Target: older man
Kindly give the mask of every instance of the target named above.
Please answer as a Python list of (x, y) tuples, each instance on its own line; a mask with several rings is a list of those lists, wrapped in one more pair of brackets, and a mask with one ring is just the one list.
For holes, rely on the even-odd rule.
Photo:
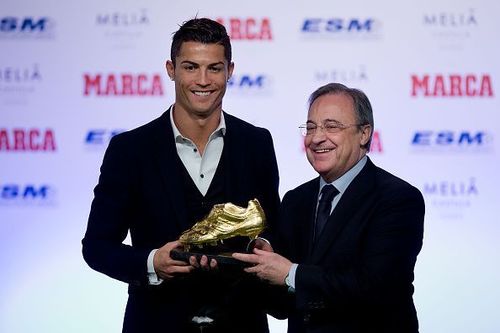
[(254, 249), (254, 254), (233, 254), (236, 258), (255, 265), (245, 270), (273, 284), (289, 287), (288, 332), (370, 332), (399, 333), (418, 332), (418, 321), (412, 297), (415, 261), (422, 246), (424, 211), (424, 202), (421, 194), (415, 187), (374, 165), (367, 156), (374, 126), (371, 104), (364, 93), (337, 83), (332, 83), (319, 88), (311, 95), (307, 123), (301, 127), (305, 137), (304, 141), (308, 160), (320, 176), (288, 192), (283, 198), (279, 223), (273, 243), (276, 253)]

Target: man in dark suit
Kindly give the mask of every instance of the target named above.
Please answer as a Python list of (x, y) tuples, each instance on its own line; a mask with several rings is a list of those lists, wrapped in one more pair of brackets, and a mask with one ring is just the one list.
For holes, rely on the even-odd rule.
[(335, 83), (318, 88), (310, 97), (307, 123), (301, 127), (304, 133), (307, 158), (320, 176), (288, 192), (284, 197), (281, 205), (279, 222), (273, 244), (276, 253), (257, 250), (252, 254), (233, 254), (237, 258), (256, 265), (246, 270), (271, 283), (288, 287), (288, 332), (364, 332), (403, 333), (418, 332), (418, 321), (412, 297), (415, 261), (422, 246), (423, 232), (424, 202), (421, 194), (415, 187), (374, 165), (366, 155), (369, 149), (373, 128), (373, 117), (370, 102), (363, 92)]
[[(186, 21), (173, 36), (171, 58), (166, 64), (168, 75), (175, 83), (175, 104), (159, 118), (141, 127), (113, 137), (105, 154), (98, 184), (95, 189), (87, 230), (83, 242), (83, 256), (90, 267), (111, 277), (129, 284), (129, 294), (123, 326), (123, 332), (187, 332), (197, 328), (190, 323), (194, 316), (215, 321), (212, 332), (268, 332), (267, 316), (254, 296), (260, 282), (241, 271), (240, 276), (234, 272), (230, 274), (212, 259), (210, 263), (204, 255), (199, 262), (192, 256), (189, 263), (172, 259), (169, 253), (180, 245), (178, 239), (181, 233), (208, 214), (213, 205), (228, 202), (245, 207), (250, 199), (258, 198), (271, 225), (276, 218), (279, 205), (277, 164), (271, 134), (265, 129), (256, 127), (222, 111), (222, 100), (234, 66), (231, 60), (231, 45), (225, 28), (217, 22), (203, 18)], [(133, 245), (123, 244), (128, 232)]]

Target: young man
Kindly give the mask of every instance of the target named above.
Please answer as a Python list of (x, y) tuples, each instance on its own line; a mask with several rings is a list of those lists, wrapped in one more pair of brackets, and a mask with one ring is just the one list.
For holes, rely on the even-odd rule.
[[(225, 28), (215, 21), (201, 18), (186, 21), (173, 36), (171, 58), (166, 64), (168, 75), (175, 83), (175, 103), (160, 117), (145, 125), (114, 137), (110, 143), (105, 155), (89, 218), (87, 231), (82, 242), (84, 258), (93, 269), (129, 284), (129, 295), (123, 326), (123, 332), (187, 332), (195, 329), (191, 322), (193, 316), (205, 316), (215, 320), (214, 332), (268, 332), (266, 315), (254, 296), (259, 280), (225, 273), (222, 269), (217, 270), (215, 261), (208, 263), (206, 256), (189, 264), (171, 259), (170, 251), (180, 246), (178, 239), (181, 233), (208, 214), (213, 205), (228, 202), (245, 207), (250, 199), (257, 198), (265, 211), (269, 223), (274, 224), (279, 204), (277, 164), (271, 136), (267, 130), (253, 126), (222, 111), (222, 102), (234, 65), (231, 60), (231, 45)], [(131, 236), (131, 247), (122, 243), (129, 231)]]
[(374, 126), (372, 110), (369, 100), (363, 92), (335, 83), (318, 88), (311, 96), (307, 123), (302, 126), (307, 157), (318, 177), (288, 192), (283, 199), (273, 245), (277, 253), (255, 250), (255, 254), (233, 254), (237, 258), (256, 265), (246, 270), (273, 284), (285, 286), (289, 289), (289, 311), (288, 332), (309, 332), (364, 333), (368, 332), (393, 333), (418, 333), (418, 323), (413, 300), (413, 271), (417, 256), (422, 246), (424, 211), (423, 197), (415, 187), (374, 165), (367, 156)]

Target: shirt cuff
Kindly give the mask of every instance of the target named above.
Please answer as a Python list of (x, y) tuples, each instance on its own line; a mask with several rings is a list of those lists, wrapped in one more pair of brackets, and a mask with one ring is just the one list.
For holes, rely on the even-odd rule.
[(155, 249), (150, 252), (150, 253), (147, 259), (147, 264), (148, 280), (150, 285), (158, 285), (162, 283), (164, 279), (159, 278), (155, 271), (153, 262), (154, 256), (156, 252), (159, 249)]
[(299, 264), (293, 263), (289, 270), (288, 275), (286, 280), (286, 284), (289, 288), (289, 291), (294, 292), (295, 290), (295, 280), (296, 272), (298, 265)]

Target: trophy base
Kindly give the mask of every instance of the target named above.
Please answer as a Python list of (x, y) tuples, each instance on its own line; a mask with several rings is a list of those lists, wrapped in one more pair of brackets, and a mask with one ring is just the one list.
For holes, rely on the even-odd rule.
[(183, 261), (189, 263), (189, 258), (194, 255), (198, 261), (200, 260), (203, 255), (207, 256), (208, 260), (215, 259), (217, 262), (218, 266), (226, 266), (235, 268), (239, 267), (243, 268), (252, 266), (250, 264), (246, 263), (233, 258), (232, 259), (231, 252), (223, 252), (215, 254), (210, 254), (191, 251), (185, 251), (178, 249), (173, 249), (170, 253), (171, 258), (175, 260)]

